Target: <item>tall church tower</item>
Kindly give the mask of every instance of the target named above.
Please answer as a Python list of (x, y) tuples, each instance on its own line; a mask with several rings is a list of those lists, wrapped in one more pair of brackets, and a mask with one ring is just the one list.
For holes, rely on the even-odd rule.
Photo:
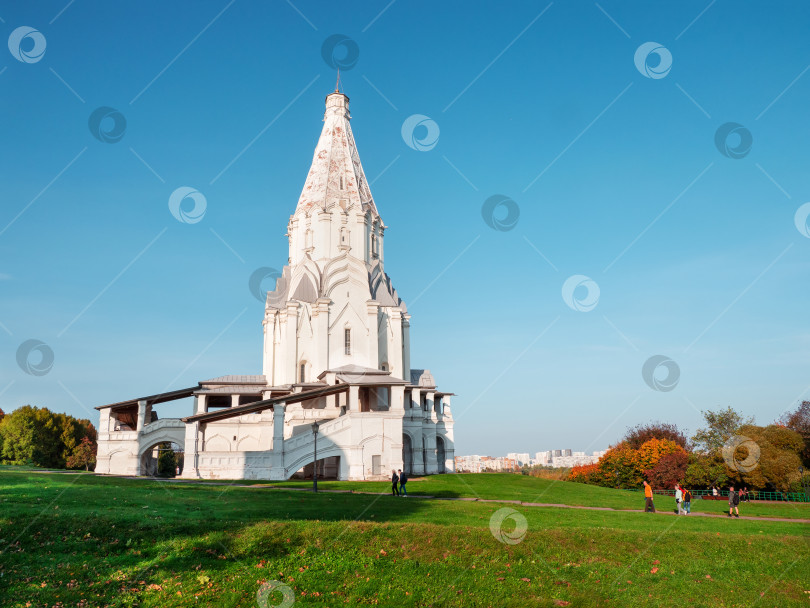
[(322, 130), (298, 204), (288, 223), (289, 258), (275, 289), (267, 294), (264, 324), (263, 372), (269, 385), (277, 387), (312, 382), (325, 372), (349, 365), (359, 368), (389, 371), (394, 378), (410, 381), (409, 314), (384, 270), (384, 225), (369, 189), (351, 129), (348, 97), (336, 90), (327, 96)]

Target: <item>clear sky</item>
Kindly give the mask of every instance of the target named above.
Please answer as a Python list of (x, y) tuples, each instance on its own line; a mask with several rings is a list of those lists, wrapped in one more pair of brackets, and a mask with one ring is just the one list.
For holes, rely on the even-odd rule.
[[(436, 2), (94, 2), (61, 0), (2, 5), (0, 20), (0, 120), (0, 407), (7, 411), (28, 403), (98, 420), (92, 407), (232, 373), (260, 373), (263, 306), (249, 290), (250, 276), (261, 267), (281, 268), (287, 257), (286, 223), (297, 202), (321, 127), (324, 97), (335, 87), (335, 65), (343, 64), (342, 85), (351, 102), (353, 130), (377, 206), (386, 224), (386, 269), (412, 314), (412, 366), (430, 368), (442, 389), (452, 391), (458, 454), (554, 449), (603, 450), (633, 424), (659, 418), (693, 432), (702, 422), (700, 410), (730, 405), (766, 424), (810, 394), (810, 240), (806, 223), (810, 150), (810, 4), (803, 2), (631, 2), (620, 0), (501, 3)], [(168, 199), (183, 186), (204, 196), (204, 213), (187, 199), (173, 217)], [(158, 410), (162, 417), (187, 413), (183, 403)]]

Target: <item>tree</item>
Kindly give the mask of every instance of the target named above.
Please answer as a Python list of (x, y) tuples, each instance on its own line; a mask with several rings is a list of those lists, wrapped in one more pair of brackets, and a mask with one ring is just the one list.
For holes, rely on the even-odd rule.
[(801, 435), (795, 431), (779, 425), (769, 425), (765, 427), (753, 425), (744, 425), (739, 430), (739, 436), (746, 438), (733, 449), (726, 449), (723, 455), (729, 478), (738, 484), (757, 489), (771, 488), (775, 490), (786, 492), (797, 489), (800, 481), (800, 474), (798, 469), (801, 464), (800, 454), (804, 445)]
[(175, 477), (177, 463), (174, 450), (171, 443), (163, 443), (159, 445), (157, 475), (160, 477)]
[(628, 442), (624, 441), (610, 448), (593, 468), (575, 468), (569, 478), (575, 481), (580, 481), (615, 488), (637, 488), (642, 485), (645, 471), (653, 469), (665, 455), (675, 453), (686, 453), (682, 447), (672, 440), (652, 438), (648, 440), (637, 449), (632, 448)]
[(746, 419), (730, 406), (717, 412), (709, 411), (702, 412), (706, 421), (707, 427), (699, 430), (692, 438), (695, 449), (704, 453), (712, 453), (718, 451), (732, 436), (737, 435), (740, 428), (745, 425), (749, 425), (754, 423), (753, 417)]
[(568, 477), (568, 481), (584, 483), (596, 484), (595, 476), (598, 474), (598, 463), (591, 463), (593, 464), (579, 465), (574, 466), (571, 470)]
[(725, 487), (728, 482), (727, 468), (719, 451), (710, 454), (698, 453), (694, 452), (690, 454), (688, 464), (684, 476), (684, 483), (687, 487), (694, 488)]
[(646, 424), (639, 424), (634, 427), (629, 428), (624, 439), (630, 447), (637, 449), (651, 439), (664, 439), (674, 442), (682, 448), (687, 450), (687, 438), (685, 434), (678, 429), (677, 425), (670, 423), (662, 423), (658, 421)]
[(0, 436), (2, 436), (3, 445), (2, 460), (12, 464), (20, 464), (33, 463), (36, 425), (34, 408), (30, 406), (24, 406), (5, 416), (0, 424)]
[(78, 420), (66, 414), (56, 414), (45, 408), (39, 408), (26, 405), (4, 416), (0, 424), (0, 459), (5, 462), (16, 464), (32, 464), (38, 466), (52, 468), (64, 468), (66, 462), (83, 437), (88, 437), (94, 445), (97, 431), (88, 420)]
[(802, 437), (804, 445), (801, 454), (802, 462), (805, 468), (810, 468), (810, 401), (804, 400), (794, 412), (790, 412), (784, 415), (779, 419), (778, 423), (797, 432)]
[(676, 483), (683, 483), (686, 471), (689, 461), (689, 456), (684, 450), (680, 450), (666, 454), (661, 457), (653, 468), (645, 470), (644, 475), (649, 483), (655, 488), (662, 488), (669, 489), (673, 488)]
[(71, 454), (67, 459), (66, 466), (69, 469), (76, 469), (84, 467), (87, 472), (91, 466), (95, 467), (97, 448), (95, 442), (91, 441), (89, 437), (84, 436), (78, 446), (74, 448)]

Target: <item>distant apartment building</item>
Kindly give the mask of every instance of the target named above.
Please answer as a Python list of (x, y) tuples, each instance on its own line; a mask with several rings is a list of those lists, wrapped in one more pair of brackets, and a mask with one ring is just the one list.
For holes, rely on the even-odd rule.
[(492, 471), (511, 471), (518, 470), (524, 466), (543, 466), (559, 468), (565, 468), (596, 463), (607, 451), (596, 451), (589, 455), (582, 451), (575, 452), (570, 449), (556, 449), (536, 452), (535, 457), (531, 458), (529, 453), (508, 453), (506, 457), (495, 457), (476, 455), (454, 457), (457, 471), (474, 473)]
[(520, 467), (517, 460), (508, 456), (506, 457), (495, 457), (475, 455), (459, 456), (455, 457), (456, 471), (461, 472), (477, 473), (484, 472), (509, 472), (519, 470)]
[(529, 466), (531, 463), (531, 461), (529, 453), (508, 453), (506, 458), (513, 460), (517, 462), (518, 466)]

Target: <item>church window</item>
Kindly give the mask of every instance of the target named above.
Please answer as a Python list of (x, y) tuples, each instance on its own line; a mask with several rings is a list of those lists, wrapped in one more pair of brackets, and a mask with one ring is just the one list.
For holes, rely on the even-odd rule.
[(302, 361), (300, 364), (299, 378), (299, 382), (304, 383), (306, 380), (306, 362)]
[(339, 179), (339, 189), (342, 191), (344, 188), (344, 180), (343, 176), (340, 176)]
[(371, 253), (372, 257), (377, 257), (378, 255), (378, 243), (377, 236), (376, 234), (372, 234), (371, 239)]
[(346, 355), (351, 355), (351, 328), (344, 328), (344, 351)]

